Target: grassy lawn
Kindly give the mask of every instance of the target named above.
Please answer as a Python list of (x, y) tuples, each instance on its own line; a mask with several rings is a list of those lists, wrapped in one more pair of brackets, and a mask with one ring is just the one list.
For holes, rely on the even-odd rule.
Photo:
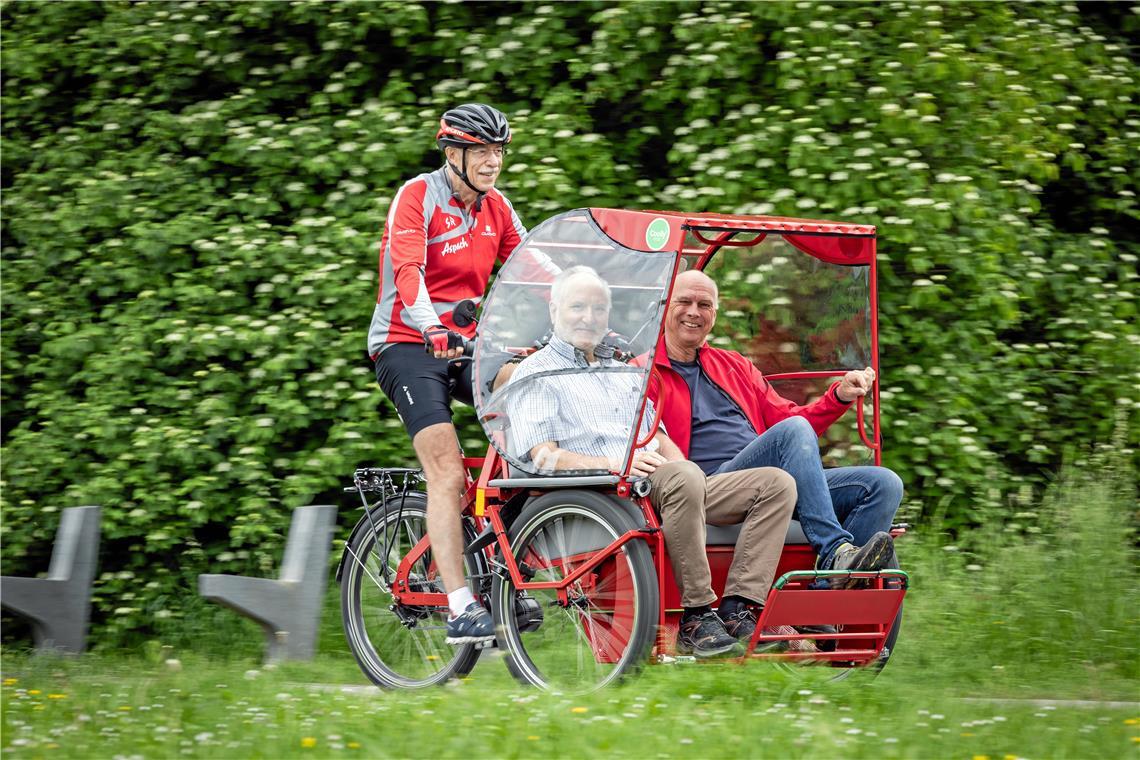
[[(1038, 706), (1030, 702), (964, 702), (952, 680), (923, 678), (919, 661), (901, 654), (879, 679), (857, 676), (838, 683), (823, 683), (814, 671), (791, 677), (766, 665), (656, 665), (621, 687), (573, 698), (522, 689), (513, 684), (499, 661), (483, 662), (470, 678), (451, 687), (388, 694), (371, 688), (319, 687), (326, 662), (264, 671), (245, 663), (186, 658), (179, 673), (126, 658), (99, 657), (63, 662), (14, 658), (4, 664), (4, 752), (21, 756), (270, 757), (352, 754), (391, 757), (516, 757), (543, 754), (577, 757), (601, 753), (629, 757), (681, 756), (716, 751), (732, 756), (817, 757), (1122, 757), (1137, 750), (1139, 708)], [(1083, 698), (1097, 692), (1091, 676), (1072, 690)]]
[(729, 756), (881, 758), (1140, 757), (1140, 661), (1135, 631), (1140, 620), (1140, 595), (1129, 531), (1129, 491), (1090, 476), (1064, 484), (1035, 513), (1036, 534), (1006, 532), (962, 549), (934, 537), (907, 537), (899, 551), (913, 582), (895, 655), (879, 678), (863, 672), (833, 683), (821, 667), (786, 672), (763, 663), (653, 665), (619, 686), (579, 698), (539, 692), (515, 685), (497, 655), (486, 656), (468, 679), (445, 687), (415, 692), (382, 692), (365, 684), (344, 644), (332, 592), (316, 660), (262, 668), (260, 631), (225, 610), (210, 608), (134, 651), (100, 651), (78, 658), (38, 657), (10, 649), (3, 652), (3, 751), (20, 757), (323, 757), (355, 754), (374, 757), (580, 757), (601, 754), (624, 757)]

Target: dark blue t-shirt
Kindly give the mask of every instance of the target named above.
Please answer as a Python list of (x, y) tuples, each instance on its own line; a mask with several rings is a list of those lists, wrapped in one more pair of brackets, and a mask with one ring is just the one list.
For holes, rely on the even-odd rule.
[(690, 390), (692, 401), (691, 436), (688, 458), (697, 464), (706, 474), (710, 474), (725, 462), (731, 459), (756, 438), (757, 434), (739, 406), (708, 378), (696, 362), (685, 362), (670, 360), (671, 365), (684, 379)]

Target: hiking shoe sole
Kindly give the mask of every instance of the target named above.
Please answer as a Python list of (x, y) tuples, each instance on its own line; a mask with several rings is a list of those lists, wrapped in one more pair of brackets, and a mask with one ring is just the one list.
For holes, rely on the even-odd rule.
[(727, 644), (721, 647), (711, 648), (689, 647), (678, 644), (677, 649), (678, 653), (692, 656), (700, 658), (712, 658), (729, 655), (743, 651), (741, 644), (735, 641), (731, 644)]
[[(844, 569), (853, 572), (870, 572), (882, 570), (889, 562), (893, 556), (893, 542), (888, 533), (880, 532), (873, 535), (869, 541), (860, 548), (856, 556), (857, 560), (849, 567)], [(831, 581), (832, 589), (850, 589), (866, 586), (869, 579), (852, 578), (848, 577)]]
[(494, 634), (486, 636), (474, 636), (452, 637), (446, 637), (445, 642), (450, 645), (474, 644), (491, 642), (495, 640)]

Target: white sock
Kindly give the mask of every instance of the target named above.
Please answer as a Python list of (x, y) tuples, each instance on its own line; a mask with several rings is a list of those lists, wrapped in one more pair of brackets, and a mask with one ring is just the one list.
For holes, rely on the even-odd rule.
[(448, 602), (452, 618), (459, 616), (475, 601), (473, 594), (469, 587), (464, 586), (456, 590), (448, 593)]

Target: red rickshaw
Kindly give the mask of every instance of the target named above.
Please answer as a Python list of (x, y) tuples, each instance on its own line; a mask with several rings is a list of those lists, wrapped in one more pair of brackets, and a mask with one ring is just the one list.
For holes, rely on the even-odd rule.
[[(720, 315), (713, 343), (748, 355), (783, 396), (802, 405), (850, 369), (878, 368), (874, 226), (786, 218), (588, 208), (560, 214), (533, 228), (500, 270), (482, 308), (472, 359), (476, 413), (489, 441), (485, 456), (463, 458), (468, 474), (464, 556), (469, 583), (493, 614), (500, 649), (512, 674), (527, 684), (567, 691), (596, 688), (614, 682), (646, 662), (675, 660), (674, 644), (681, 608), (658, 517), (647, 497), (647, 482), (627, 475), (643, 417), (652, 414), (646, 400), (673, 282), (680, 272), (694, 268), (708, 272), (721, 286)], [(470, 672), (481, 652), (473, 645), (452, 647), (444, 643), (447, 601), (426, 534), (426, 498), (419, 469), (361, 468), (348, 491), (358, 492), (365, 512), (348, 539), (338, 572), (345, 632), (354, 657), (370, 680), (385, 688), (429, 686)], [(512, 401), (535, 376), (510, 381), (511, 366), (550, 340), (550, 280), (537, 261), (558, 266), (590, 265), (609, 285), (612, 293), (610, 328), (618, 364), (599, 371), (619, 373), (640, 388), (640, 402), (631, 409), (624, 470), (542, 473), (510, 446)], [(815, 556), (797, 522), (791, 522), (776, 576), (745, 657), (836, 668), (836, 675), (885, 665), (898, 634), (908, 576), (898, 569), (873, 572), (815, 571)], [(820, 439), (826, 465), (882, 463), (878, 380), (869, 395)], [(707, 547), (715, 590), (722, 592), (738, 530), (709, 525)], [(775, 641), (789, 642), (784, 647), (759, 646)]]

